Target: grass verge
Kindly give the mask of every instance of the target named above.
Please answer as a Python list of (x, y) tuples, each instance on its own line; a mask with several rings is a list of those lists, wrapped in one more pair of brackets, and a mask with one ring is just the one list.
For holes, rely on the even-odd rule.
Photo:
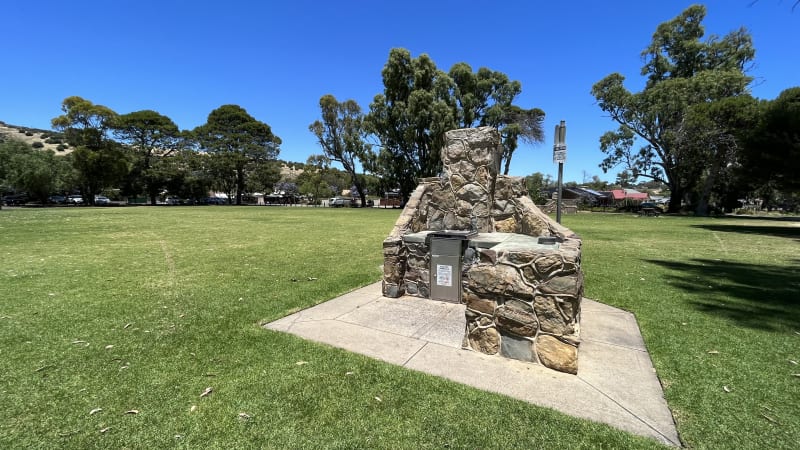
[(658, 448), (655, 442), (498, 395), (491, 394), (280, 333), (265, 330), (259, 325), (380, 279), (381, 245), (399, 211), (296, 208), (217, 207), (145, 208), (103, 208), (3, 209), (0, 219), (0, 448), (430, 448)]

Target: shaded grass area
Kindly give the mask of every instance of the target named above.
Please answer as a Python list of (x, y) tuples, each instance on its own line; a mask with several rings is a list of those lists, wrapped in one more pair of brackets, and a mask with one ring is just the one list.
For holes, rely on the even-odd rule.
[(629, 310), (635, 313), (683, 440), (688, 446), (698, 448), (796, 448), (800, 438), (800, 299), (800, 222), (793, 220), (775, 220), (732, 218), (719, 219), (674, 217), (642, 218), (626, 215), (586, 215), (566, 216), (563, 223), (584, 237), (583, 269), (585, 273), (586, 296)]
[(263, 324), (380, 279), (381, 243), (397, 217), (399, 211), (338, 209), (229, 207), (143, 208), (70, 208), (0, 211), (0, 448), (559, 448), (653, 448), (656, 442), (501, 396), (495, 395), (262, 328)]

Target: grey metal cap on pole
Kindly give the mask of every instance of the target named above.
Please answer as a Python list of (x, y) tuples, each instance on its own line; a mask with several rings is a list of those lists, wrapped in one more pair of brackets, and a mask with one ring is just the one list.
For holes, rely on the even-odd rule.
[(553, 152), (553, 159), (554, 163), (558, 163), (557, 200), (557, 212), (556, 217), (557, 223), (561, 224), (562, 200), (563, 165), (566, 159), (566, 128), (565, 121), (561, 119), (560, 124), (555, 126)]

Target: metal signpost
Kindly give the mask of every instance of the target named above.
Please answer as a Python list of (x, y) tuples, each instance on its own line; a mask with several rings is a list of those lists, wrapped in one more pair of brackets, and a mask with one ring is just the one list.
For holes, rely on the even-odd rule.
[(565, 121), (561, 120), (559, 125), (555, 126), (553, 154), (553, 162), (558, 164), (557, 199), (557, 212), (556, 217), (557, 223), (561, 224), (562, 198), (562, 189), (563, 165), (566, 160), (566, 143), (565, 139), (566, 133), (566, 128)]

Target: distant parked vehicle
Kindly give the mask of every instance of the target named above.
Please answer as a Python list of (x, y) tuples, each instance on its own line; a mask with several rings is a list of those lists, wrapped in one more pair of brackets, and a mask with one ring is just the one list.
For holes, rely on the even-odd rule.
[(352, 200), (348, 198), (338, 197), (334, 197), (336, 198), (331, 198), (329, 203), (330, 207), (346, 207), (351, 206)]
[(3, 198), (6, 205), (11, 206), (19, 205), (23, 205), (29, 201), (29, 196), (24, 193), (19, 194), (8, 195)]
[(95, 205), (108, 205), (110, 204), (110, 200), (107, 196), (97, 195), (94, 197), (94, 201)]
[(62, 195), (53, 195), (49, 197), (48, 198), (48, 202), (54, 204), (66, 204), (67, 200), (67, 197)]
[(201, 204), (212, 205), (224, 205), (228, 202), (225, 199), (217, 197), (207, 197), (200, 202)]
[(83, 199), (81, 195), (71, 195), (67, 197), (67, 204), (77, 205), (82, 204), (83, 204)]

